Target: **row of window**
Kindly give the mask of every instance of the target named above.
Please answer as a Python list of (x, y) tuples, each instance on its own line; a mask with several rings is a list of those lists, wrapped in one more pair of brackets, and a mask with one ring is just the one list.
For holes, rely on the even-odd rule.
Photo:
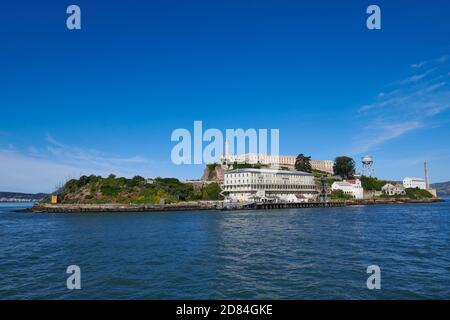
[(315, 190), (316, 186), (314, 185), (266, 185), (254, 184), (250, 185), (246, 184), (247, 185), (232, 185), (234, 186), (227, 185), (223, 186), (224, 190), (230, 191), (239, 189), (252, 190)]
[(312, 179), (297, 179), (294, 181), (286, 179), (279, 179), (275, 180), (273, 179), (268, 179), (262, 180), (264, 179), (246, 180), (242, 180), (238, 179), (240, 180), (225, 180), (224, 184), (228, 185), (237, 184), (253, 184), (257, 183), (262, 184), (281, 184), (304, 183), (310, 183), (314, 180)]

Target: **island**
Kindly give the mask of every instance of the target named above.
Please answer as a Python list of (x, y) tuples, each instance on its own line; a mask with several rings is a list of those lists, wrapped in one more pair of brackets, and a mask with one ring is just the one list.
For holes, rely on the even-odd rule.
[[(32, 208), (23, 210), (33, 212), (60, 212), (64, 213), (87, 212), (148, 212), (171, 211), (250, 209), (267, 209), (290, 208), (319, 207), (405, 203), (438, 202), (442, 200), (434, 196), (429, 191), (416, 188), (405, 188), (404, 192), (396, 193), (383, 192), (385, 186), (395, 186), (395, 182), (382, 180), (372, 177), (361, 177), (361, 190), (364, 190), (364, 198), (359, 199), (339, 189), (333, 190), (332, 186), (337, 182), (342, 183), (337, 177), (324, 178), (317, 174), (300, 173), (315, 182), (311, 187), (317, 197), (300, 201), (232, 201), (227, 198), (223, 181), (217, 173), (217, 166), (208, 165), (205, 169), (205, 173), (200, 180), (181, 181), (175, 178), (156, 178), (152, 179), (136, 176), (132, 178), (118, 177), (112, 174), (106, 177), (96, 175), (82, 176), (78, 179), (71, 179), (52, 194), (46, 196), (40, 201), (34, 204)], [(246, 170), (268, 170), (266, 169), (246, 168)], [(278, 170), (284, 174), (290, 171)], [(300, 171), (289, 172), (297, 175)], [(229, 173), (238, 172), (230, 169)], [(244, 170), (240, 167), (233, 170)]]

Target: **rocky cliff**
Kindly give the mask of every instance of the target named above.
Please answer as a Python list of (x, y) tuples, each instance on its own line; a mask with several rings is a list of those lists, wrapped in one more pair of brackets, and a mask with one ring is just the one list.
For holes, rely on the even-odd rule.
[(213, 181), (219, 183), (223, 181), (223, 176), (224, 172), (223, 167), (219, 164), (208, 164), (205, 168), (203, 174), (201, 178), (204, 181)]

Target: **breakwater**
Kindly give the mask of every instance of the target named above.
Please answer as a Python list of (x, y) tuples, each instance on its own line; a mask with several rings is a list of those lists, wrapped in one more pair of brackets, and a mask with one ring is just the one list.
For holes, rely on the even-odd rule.
[(101, 212), (150, 212), (173, 211), (191, 211), (216, 209), (217, 207), (216, 203), (212, 202), (183, 202), (185, 203), (165, 204), (91, 204), (36, 204), (31, 208), (23, 211), (36, 212), (63, 213)]
[(70, 213), (96, 212), (100, 213), (115, 212), (153, 212), (176, 211), (222, 210), (263, 210), (278, 209), (301, 208), (316, 208), (339, 207), (359, 205), (401, 204), (412, 203), (428, 203), (441, 202), (442, 200), (438, 198), (413, 200), (409, 199), (389, 199), (338, 201), (286, 203), (279, 202), (257, 203), (233, 203), (221, 201), (211, 201), (185, 202), (170, 204), (56, 204), (40, 203), (36, 204), (31, 208), (17, 211), (26, 212)]

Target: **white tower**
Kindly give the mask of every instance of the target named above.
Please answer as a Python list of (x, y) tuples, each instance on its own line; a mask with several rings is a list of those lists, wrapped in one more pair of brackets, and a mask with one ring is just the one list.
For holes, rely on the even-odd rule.
[(427, 162), (425, 159), (424, 166), (424, 172), (426, 185), (426, 189), (429, 190), (430, 188), (429, 178), (428, 173), (428, 167)]
[(361, 158), (362, 166), (362, 175), (368, 176), (371, 177), (373, 173), (373, 162), (374, 164), (373, 158), (372, 156), (366, 155)]

